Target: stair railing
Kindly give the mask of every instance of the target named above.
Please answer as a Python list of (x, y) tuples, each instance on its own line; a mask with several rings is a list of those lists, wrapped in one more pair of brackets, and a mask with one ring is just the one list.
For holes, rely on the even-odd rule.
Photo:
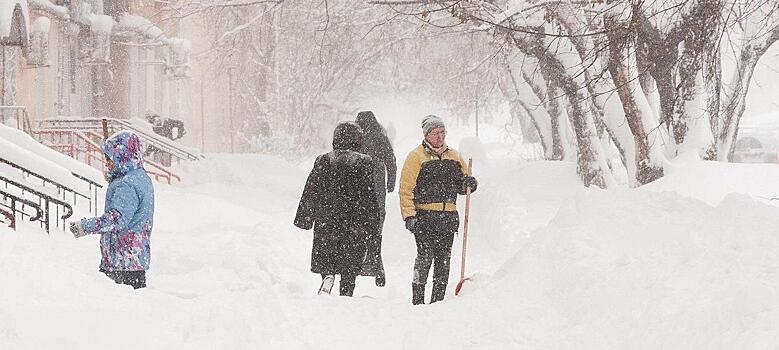
[[(106, 118), (110, 134), (123, 130), (130, 130), (138, 134), (145, 143), (165, 152), (170, 154), (180, 160), (200, 160), (204, 158), (203, 155), (186, 149), (174, 141), (170, 140), (151, 131), (139, 128), (124, 120), (111, 118)], [(62, 128), (102, 133), (102, 119), (92, 118), (86, 119), (45, 119), (38, 122), (39, 130), (54, 129), (64, 129)]]
[[(43, 219), (43, 212), (40, 205), (32, 201), (1, 190), (0, 191), (0, 196), (3, 199), (0, 203), (0, 212), (8, 222), (10, 227), (15, 230), (17, 226), (16, 223), (16, 216), (18, 212), (23, 221), (25, 216), (29, 217), (29, 221), (35, 221)], [(29, 207), (35, 209), (35, 214), (30, 214), (25, 211)], [(22, 208), (18, 208), (20, 204)]]
[(61, 200), (67, 200), (68, 195), (72, 195), (72, 202), (74, 205), (78, 205), (78, 198), (82, 198), (87, 200), (89, 204), (89, 212), (96, 214), (98, 210), (97, 208), (98, 190), (104, 186), (91, 180), (83, 176), (71, 172), (73, 176), (87, 183), (89, 194), (88, 196), (67, 186), (63, 185), (44, 176), (36, 173), (24, 167), (0, 157), (0, 163), (8, 165), (20, 171), (23, 176), (30, 176), (38, 179), (42, 181), (44, 188), (48, 184), (54, 186), (57, 190), (58, 195), (61, 194)]
[[(54, 208), (55, 227), (59, 227), (60, 220), (62, 223), (62, 229), (65, 230), (65, 220), (73, 215), (73, 208), (67, 203), (48, 194), (39, 191), (4, 176), (0, 175), (0, 181), (5, 182), (5, 188), (7, 189), (12, 186), (20, 190), (23, 196), (28, 193), (36, 197), (38, 202), (39, 208), (43, 209), (42, 222), (47, 233), (50, 232), (51, 222), (51, 218), (50, 217), (52, 204)], [(60, 215), (60, 207), (63, 211), (64, 214)]]

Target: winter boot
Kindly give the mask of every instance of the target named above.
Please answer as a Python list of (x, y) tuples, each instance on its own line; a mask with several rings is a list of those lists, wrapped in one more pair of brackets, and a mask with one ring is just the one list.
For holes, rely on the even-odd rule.
[(434, 303), (438, 301), (442, 301), (444, 299), (447, 287), (447, 284), (434, 283), (431, 295), (431, 299), (430, 304)]
[(424, 304), (425, 288), (425, 284), (420, 284), (412, 283), (412, 304), (415, 305)]
[(330, 294), (331, 291), (335, 281), (335, 276), (333, 275), (324, 275), (323, 278), (322, 283), (318, 292), (318, 295)]

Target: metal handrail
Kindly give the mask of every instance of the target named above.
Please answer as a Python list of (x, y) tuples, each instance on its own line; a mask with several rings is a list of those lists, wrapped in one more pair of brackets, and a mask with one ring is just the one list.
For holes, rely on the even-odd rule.
[[(0, 216), (1, 216), (8, 220), (8, 226), (13, 229), (15, 229), (16, 228), (15, 219), (13, 212), (6, 211), (5, 209), (0, 208)], [(3, 221), (4, 223), (7, 221)]]
[[(42, 181), (44, 188), (47, 183), (54, 185), (57, 189), (58, 193), (62, 192), (64, 198), (67, 192), (73, 193), (73, 201), (74, 205), (77, 204), (77, 196), (87, 199), (89, 202), (90, 208), (90, 212), (92, 212), (92, 202), (97, 200), (97, 188), (95, 188), (95, 198), (91, 198), (92, 186), (96, 186), (102, 189), (102, 185), (98, 184), (93, 181), (86, 179), (82, 176), (75, 176), (81, 180), (85, 181), (89, 184), (90, 196), (85, 195), (67, 186), (63, 185), (48, 178), (32, 171), (24, 167), (0, 157), (0, 162), (8, 165), (16, 169), (21, 171), (23, 175), (30, 175)], [(97, 206), (95, 203), (95, 213), (97, 210)], [(71, 173), (73, 175), (77, 175), (72, 173)]]
[[(22, 196), (26, 192), (36, 196), (39, 200), (39, 206), (42, 199), (44, 210), (43, 221), (47, 233), (50, 231), (50, 222), (49, 218), (50, 210), (50, 203), (54, 204), (57, 210), (55, 214), (58, 219), (56, 222), (58, 224), (61, 219), (63, 224), (62, 228), (65, 229), (65, 225), (64, 220), (72, 216), (73, 210), (71, 206), (67, 203), (54, 197), (31, 188), (25, 185), (8, 178), (0, 175), (0, 181), (6, 182), (6, 188), (10, 185), (14, 186), (22, 191)], [(65, 212), (60, 217), (59, 212), (59, 207), (62, 207)]]
[[(125, 129), (130, 130), (138, 134), (149, 145), (151, 145), (182, 160), (200, 160), (205, 157), (201, 154), (193, 153), (181, 147), (171, 140), (155, 134), (149, 133), (145, 130), (138, 128), (124, 120), (111, 118), (105, 118), (112, 133)], [(68, 125), (68, 128), (79, 130), (86, 130), (102, 132), (102, 119), (91, 118), (85, 119), (43, 119), (38, 122), (39, 129), (53, 129), (60, 128), (64, 125)]]
[[(3, 202), (0, 202), (0, 206), (7, 208), (11, 211), (12, 228), (16, 229), (15, 221), (16, 222), (15, 216), (17, 212), (21, 213), (21, 218), (24, 219), (25, 215), (30, 217), (30, 221), (37, 221), (43, 219), (43, 212), (40, 206), (36, 203), (32, 201), (25, 199), (4, 191), (0, 190), (0, 194), (3, 198)], [(36, 210), (35, 216), (29, 214), (24, 211), (26, 205), (33, 208)], [(17, 203), (22, 203), (22, 208), (17, 210), (16, 205)], [(10, 205), (5, 203), (8, 198), (11, 202)], [(6, 212), (2, 210), (4, 213)]]
[[(92, 159), (101, 164), (104, 163), (103, 151), (98, 143), (89, 137), (90, 136), (97, 139), (101, 138), (96, 133), (89, 131), (84, 132), (68, 129), (46, 129), (34, 131), (34, 134), (39, 141), (51, 148), (67, 154), (69, 149), (69, 156), (77, 160), (79, 155), (75, 152), (83, 153), (86, 157), (85, 161), (88, 165), (92, 165)], [(70, 143), (63, 144), (55, 142), (62, 140), (54, 140), (54, 136), (62, 136), (64, 135), (73, 136), (78, 140), (83, 141), (85, 149), (79, 147), (78, 143)], [(50, 135), (51, 139), (45, 139), (42, 135)], [(79, 179), (85, 177), (78, 175)]]
[(145, 164), (149, 165), (156, 170), (157, 171), (148, 170), (146, 172), (154, 176), (155, 176), (155, 180), (159, 181), (160, 177), (167, 179), (167, 183), (170, 184), (172, 183), (172, 179), (174, 178), (181, 183), (181, 178), (161, 165), (155, 162), (144, 159)]
[[(46, 129), (36, 131), (36, 134), (53, 134), (62, 133), (73, 134), (79, 139), (85, 142), (88, 151), (84, 153), (89, 154), (90, 150), (102, 154), (102, 149), (95, 140), (103, 139), (97, 132), (87, 130), (83, 131), (78, 131), (67, 129)], [(160, 164), (148, 159), (147, 157), (144, 157), (144, 164), (155, 170), (154, 171), (147, 169), (147, 173), (155, 177), (155, 180), (159, 181), (160, 177), (166, 179), (168, 184), (172, 183), (173, 178), (181, 183), (181, 178), (177, 175)], [(104, 158), (95, 156), (93, 157), (102, 164), (104, 164)], [(48, 145), (50, 147), (65, 146), (63, 145)]]
[(16, 128), (30, 134), (32, 130), (29, 114), (27, 111), (25, 106), (0, 106), (0, 124), (5, 124), (5, 113), (2, 113), (2, 111), (7, 110), (11, 110), (15, 111), (16, 115)]

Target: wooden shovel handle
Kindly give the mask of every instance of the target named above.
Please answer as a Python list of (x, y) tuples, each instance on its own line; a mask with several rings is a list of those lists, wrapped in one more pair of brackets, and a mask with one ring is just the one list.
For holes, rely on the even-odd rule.
[[(466, 257), (467, 243), (468, 227), (469, 219), (470, 201), (471, 191), (470, 187), (466, 187), (466, 201), (464, 213), (463, 234), (462, 250), (461, 259), (461, 268), (460, 281), (464, 281), (465, 275)], [(468, 158), (468, 165), (467, 174), (469, 177), (472, 173), (472, 158)]]

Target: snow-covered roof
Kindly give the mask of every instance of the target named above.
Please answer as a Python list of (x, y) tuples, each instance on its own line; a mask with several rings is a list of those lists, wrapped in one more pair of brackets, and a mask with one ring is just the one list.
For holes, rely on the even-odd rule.
[(48, 0), (27, 0), (28, 5), (30, 10), (37, 10), (45, 13), (52, 16), (58, 19), (67, 20), (70, 18), (67, 7), (55, 5)]
[(27, 29), (29, 26), (29, 14), (27, 2), (23, 0), (2, 0), (0, 3), (0, 39), (7, 39), (11, 34), (11, 30), (14, 23), (14, 12), (17, 7), (21, 9), (21, 13), (23, 17), (24, 22), (23, 35), (25, 36), (24, 41), (26, 41), (28, 34)]
[(190, 48), (190, 44), (188, 40), (180, 38), (167, 36), (164, 31), (145, 18), (141, 16), (125, 13), (120, 17), (119, 22), (115, 27), (115, 32), (122, 33), (132, 33), (143, 37), (149, 40), (162, 43), (171, 51), (171, 62), (168, 63), (172, 66), (188, 66), (188, 57)]
[(118, 32), (132, 32), (153, 41), (158, 41), (169, 47), (171, 51), (178, 55), (184, 55), (189, 47), (188, 41), (184, 39), (167, 36), (164, 31), (145, 18), (141, 16), (124, 13), (120, 18), (116, 30)]

